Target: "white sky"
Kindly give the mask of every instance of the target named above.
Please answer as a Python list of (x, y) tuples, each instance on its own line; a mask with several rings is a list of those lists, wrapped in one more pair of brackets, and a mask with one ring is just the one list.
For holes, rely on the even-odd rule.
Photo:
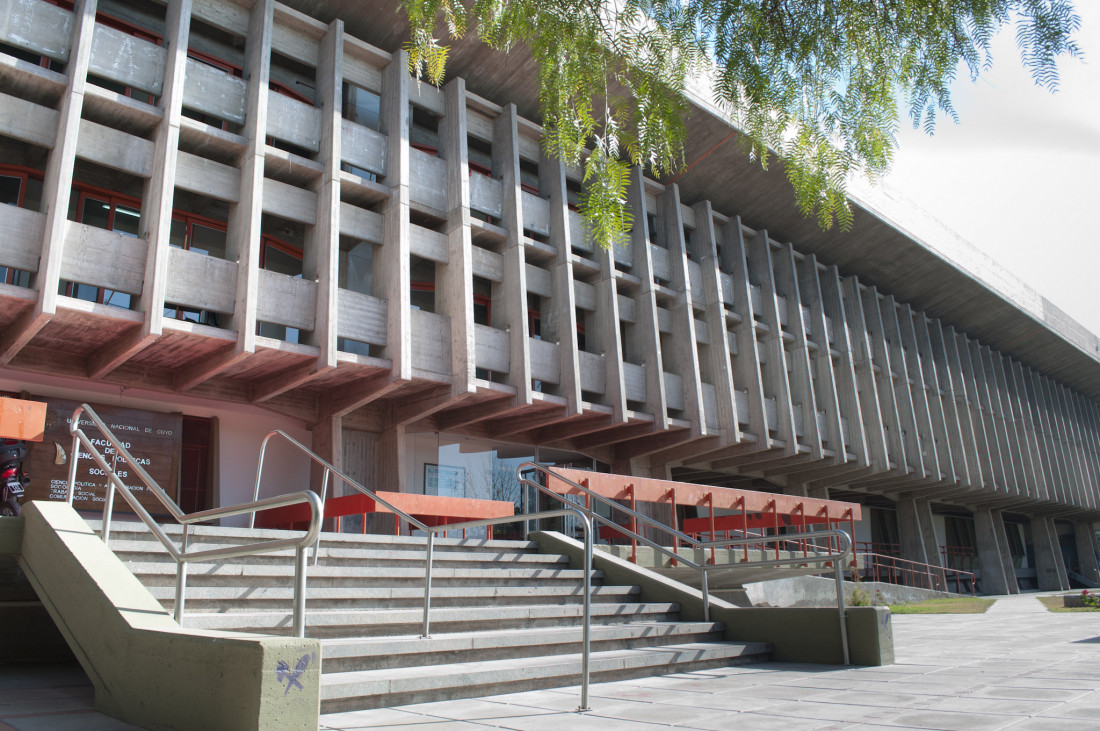
[(942, 116), (933, 137), (913, 129), (907, 117), (903, 122), (895, 164), (883, 185), (914, 202), (1095, 333), (1100, 333), (1100, 12), (1098, 0), (1076, 0), (1077, 11), (1083, 22), (1077, 39), (1085, 55), (1084, 61), (1063, 58), (1059, 65), (1061, 83), (1056, 95), (1035, 86), (1020, 63), (1013, 29), (1007, 27), (994, 42), (994, 66), (974, 84), (966, 74), (951, 87), (959, 125)]

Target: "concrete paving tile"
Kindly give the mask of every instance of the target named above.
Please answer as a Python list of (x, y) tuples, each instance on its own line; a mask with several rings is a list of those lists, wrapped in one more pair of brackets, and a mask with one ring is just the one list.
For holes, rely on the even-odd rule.
[(794, 686), (780, 685), (757, 686), (751, 691), (755, 697), (779, 699), (784, 700), (796, 700), (816, 698), (822, 695), (835, 691), (835, 689), (810, 689)]
[(631, 721), (657, 724), (690, 726), (695, 723), (721, 717), (723, 718), (731, 716), (731, 710), (707, 708), (695, 708), (656, 703), (635, 703), (631, 704), (610, 705), (606, 708), (595, 709), (586, 715), (603, 717), (620, 721)]
[(1096, 729), (1100, 721), (1094, 718), (1092, 723), (1085, 725), (1080, 719), (1043, 718), (1034, 718), (1024, 719), (1008, 727), (1012, 731), (1081, 731), (1085, 729)]
[(1000, 715), (922, 710), (903, 711), (889, 719), (876, 719), (877, 723), (887, 726), (911, 726), (938, 731), (990, 731), (1005, 728), (1020, 719), (1017, 717)]
[(700, 694), (693, 696), (684, 695), (677, 699), (666, 701), (672, 705), (687, 706), (732, 711), (755, 711), (786, 702), (788, 699), (783, 699), (760, 697), (751, 692), (740, 692), (736, 693), (724, 693)]
[(521, 713), (540, 713), (554, 712), (548, 709), (540, 709), (484, 700), (476, 698), (441, 701), (403, 706), (401, 710), (430, 717), (457, 720), (475, 719), (480, 717), (491, 718), (499, 714), (503, 715)]
[(320, 718), (320, 728), (346, 731), (378, 727), (397, 726), (422, 720), (422, 716), (402, 709), (394, 708), (383, 708), (379, 709), (323, 714)]
[(834, 703), (847, 704), (855, 706), (869, 706), (895, 708), (908, 707), (928, 703), (928, 697), (910, 694), (882, 692), (870, 690), (854, 690), (850, 689), (817, 696), (813, 700), (824, 703)]
[(1087, 691), (1068, 689), (1042, 688), (1026, 688), (997, 685), (976, 690), (972, 695), (979, 697), (1002, 698), (1022, 700), (1051, 700), (1070, 701), (1085, 695)]
[(629, 731), (629, 729), (643, 729), (668, 731), (669, 726), (662, 724), (652, 724), (635, 721), (622, 721), (584, 713), (561, 713), (514, 719), (497, 719), (493, 723), (496, 727), (516, 731), (561, 731), (565, 729), (572, 731)]
[[(532, 708), (549, 710), (555, 712), (572, 712), (578, 709), (580, 698), (578, 693), (557, 693), (551, 690), (546, 691), (531, 691), (512, 694), (504, 694), (486, 697), (482, 699), (487, 701)], [(595, 701), (591, 698), (590, 704)]]
[(997, 698), (966, 696), (961, 697), (943, 698), (930, 701), (924, 708), (930, 710), (977, 713), (990, 713), (1021, 716), (1027, 716), (1039, 714), (1055, 708), (1063, 704), (1051, 701), (1033, 700), (1016, 700)]
[(1043, 717), (1053, 717), (1091, 720), (1100, 726), (1100, 703), (1094, 702), (1090, 702), (1084, 703), (1079, 700), (1073, 702), (1056, 705), (1042, 712)]
[(730, 729), (742, 729), (754, 731), (814, 731), (818, 729), (830, 728), (834, 726), (835, 722), (783, 716), (771, 716), (750, 712), (743, 712), (695, 722), (691, 725), (683, 728), (699, 729), (705, 731), (730, 731)]
[(778, 704), (758, 711), (759, 714), (837, 722), (844, 721), (848, 722), (870, 720), (879, 716), (883, 712), (881, 708), (870, 706), (859, 706), (836, 703), (828, 703), (813, 701), (798, 701)]
[(844, 731), (926, 731), (928, 730), (920, 727), (902, 726), (893, 726), (895, 725), (886, 726), (875, 724), (867, 724), (859, 723), (859, 724), (839, 726), (835, 727)]
[(17, 718), (8, 717), (3, 719), (6, 723), (18, 731), (144, 731), (138, 727), (125, 723), (109, 716), (93, 711), (85, 711), (73, 713), (44, 715), (39, 715)]
[(76, 698), (62, 694), (57, 697), (46, 699), (29, 699), (21, 701), (16, 700), (0, 702), (0, 717), (6, 717), (39, 713), (58, 713), (69, 711), (90, 710), (92, 706), (90, 699)]

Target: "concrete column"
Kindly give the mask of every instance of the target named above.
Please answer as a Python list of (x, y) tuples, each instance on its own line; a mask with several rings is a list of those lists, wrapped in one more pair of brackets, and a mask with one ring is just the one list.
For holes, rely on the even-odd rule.
[(1095, 530), (1093, 524), (1087, 521), (1078, 521), (1074, 524), (1075, 536), (1081, 575), (1093, 583), (1100, 583), (1100, 565), (1098, 565), (1098, 549)]
[[(342, 417), (330, 416), (313, 425), (311, 448), (316, 454), (343, 472), (343, 450)], [(310, 480), (310, 489), (321, 495), (324, 482), (324, 469), (314, 461), (311, 465)], [(327, 489), (326, 498), (330, 498), (344, 493), (342, 482), (330, 476)], [(335, 530), (335, 518), (332, 523), (324, 526), (326, 530)]]
[(994, 522), (994, 527), (997, 532), (998, 546), (1001, 554), (1002, 564), (1005, 568), (1005, 573), (1008, 580), (1009, 593), (1014, 594), (1019, 593), (1018, 583), (1015, 579), (1015, 571), (1007, 536), (1007, 531), (1000, 511), (994, 511), (997, 518)]
[(1018, 592), (1014, 575), (1009, 567), (1005, 566), (1000, 545), (1000, 535), (1003, 531), (997, 531), (996, 524), (1002, 520), (1000, 512), (988, 509), (978, 509), (974, 515), (982, 591), (986, 594), (1006, 594)]
[(931, 563), (923, 537), (921, 522), (922, 517), (919, 513), (917, 500), (913, 498), (900, 499), (897, 505), (897, 522), (901, 557), (906, 560), (926, 564)]
[(1039, 516), (1031, 519), (1031, 528), (1036, 565), (1037, 587), (1041, 590), (1069, 590), (1069, 586), (1058, 541), (1056, 529), (1051, 518)]

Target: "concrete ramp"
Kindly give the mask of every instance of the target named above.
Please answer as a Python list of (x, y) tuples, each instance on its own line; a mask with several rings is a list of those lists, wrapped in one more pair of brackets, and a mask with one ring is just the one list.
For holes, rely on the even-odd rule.
[(251, 729), (291, 729), (315, 731), (318, 725), (320, 689), (320, 646), (318, 640), (182, 629), (71, 507), (61, 502), (31, 502), (24, 506), (20, 566), (93, 684), (97, 710), (150, 730), (177, 729), (240, 731)]

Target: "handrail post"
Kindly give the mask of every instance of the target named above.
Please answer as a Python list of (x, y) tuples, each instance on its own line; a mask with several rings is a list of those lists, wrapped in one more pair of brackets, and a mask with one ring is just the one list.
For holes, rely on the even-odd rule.
[(72, 445), (69, 460), (69, 475), (67, 489), (67, 503), (71, 508), (74, 499), (75, 493), (76, 476), (78, 464), (80, 457), (80, 442), (77, 434), (74, 430), (73, 434)]
[[(846, 612), (842, 573), (838, 559), (836, 567), (835, 576), (840, 628), (840, 636), (844, 661), (845, 666), (850, 664), (846, 622)], [(842, 542), (838, 538), (838, 545)]]
[[(328, 467), (324, 467), (324, 473), (321, 494), (322, 516), (322, 532), (319, 532), (316, 540), (313, 546), (313, 563), (315, 567), (318, 563), (319, 559), (319, 549), (321, 541), (321, 536), (323, 532), (323, 523), (324, 519), (323, 508), (327, 499), (327, 494), (331, 471)], [(339, 527), (340, 519), (336, 517), (337, 527)]]
[(305, 638), (306, 575), (307, 571), (307, 561), (306, 548), (298, 545), (295, 549), (295, 586), (294, 593), (293, 626), (294, 637)]
[(581, 699), (578, 711), (589, 711), (590, 655), (591, 631), (591, 580), (593, 545), (593, 525), (587, 516), (582, 516), (585, 535), (585, 564), (583, 574), (583, 615), (582, 642), (582, 672)]
[[(523, 512), (525, 516), (530, 514), (529, 503), (529, 490), (530, 486), (525, 478), (521, 478), (520, 483), (522, 492), (523, 508)], [(529, 519), (523, 519), (523, 539), (528, 541), (529, 529)]]
[(710, 600), (708, 582), (707, 569), (705, 565), (700, 565), (700, 580), (703, 604), (703, 622), (710, 622)]
[(435, 531), (428, 531), (425, 565), (424, 601), (423, 612), (422, 634), (420, 638), (425, 639), (430, 638), (430, 602)]
[[(174, 620), (182, 627), (183, 625), (183, 619), (186, 596), (186, 591), (187, 569), (188, 563), (184, 561), (178, 561), (177, 566), (176, 589), (174, 608)], [(189, 545), (189, 526), (185, 524), (183, 527), (182, 538), (182, 548), (181, 553), (186, 553)]]

